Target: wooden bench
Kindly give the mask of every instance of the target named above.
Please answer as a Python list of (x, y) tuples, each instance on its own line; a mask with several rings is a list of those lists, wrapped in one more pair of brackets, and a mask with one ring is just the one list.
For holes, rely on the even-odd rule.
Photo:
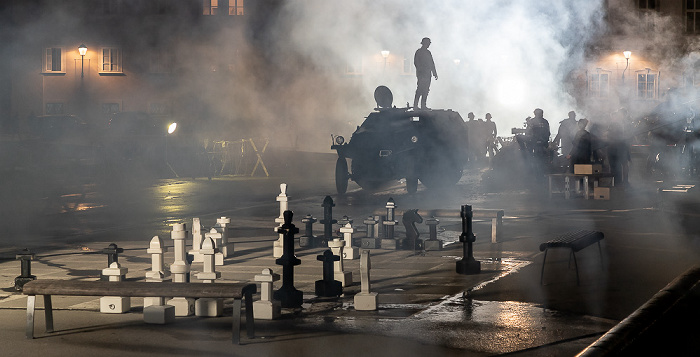
[(110, 296), (133, 297), (175, 297), (198, 298), (233, 298), (233, 331), (232, 342), (238, 345), (240, 341), (240, 333), (242, 301), (245, 298), (246, 328), (248, 338), (254, 338), (254, 324), (252, 300), (252, 295), (256, 293), (256, 284), (248, 283), (213, 283), (209, 284), (199, 283), (147, 282), (122, 281), (118, 282), (98, 281), (42, 280), (34, 280), (25, 284), (23, 288), (23, 294), (28, 295), (27, 302), (27, 316), (26, 335), (28, 339), (34, 339), (34, 320), (36, 295), (44, 295), (46, 333), (54, 332), (53, 317), (51, 295), (80, 296)]
[[(503, 224), (504, 210), (500, 209), (473, 209), (472, 213), (472, 217), (476, 219), (491, 219), (491, 243), (497, 243), (500, 238)], [(438, 209), (428, 210), (422, 210), (418, 209), (418, 214), (424, 218), (429, 217), (455, 217), (459, 218), (461, 213), (459, 210)], [(402, 216), (405, 211), (396, 209), (395, 212), (396, 217)], [(384, 215), (387, 213), (381, 210), (377, 210), (373, 213), (376, 215)]]
[(575, 265), (576, 270), (577, 286), (580, 283), (577, 263), (575, 253), (585, 248), (594, 243), (598, 243), (601, 260), (601, 267), (602, 265), (602, 250), (600, 246), (600, 242), (604, 237), (604, 233), (596, 231), (581, 230), (579, 231), (571, 232), (557, 237), (554, 239), (540, 244), (539, 249), (545, 253), (543, 258), (540, 283), (542, 285), (545, 264), (548, 250), (551, 248), (565, 248), (570, 249), (571, 253), (569, 259), (569, 267), (572, 255)]

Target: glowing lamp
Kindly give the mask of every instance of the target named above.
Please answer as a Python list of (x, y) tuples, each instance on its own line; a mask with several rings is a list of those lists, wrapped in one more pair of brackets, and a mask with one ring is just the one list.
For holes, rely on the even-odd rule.
[(631, 55), (631, 51), (624, 51), (623, 54), (626, 59), (630, 59)]
[(79, 53), (82, 57), (83, 56), (86, 54), (87, 50), (87, 46), (85, 44), (81, 44), (78, 48)]
[(390, 55), (390, 51), (386, 50), (382, 50), (384, 51), (381, 51), (381, 55), (386, 59)]
[(168, 128), (168, 134), (172, 134), (174, 131), (175, 133), (175, 131), (177, 127), (177, 123), (173, 122), (175, 123), (171, 123)]

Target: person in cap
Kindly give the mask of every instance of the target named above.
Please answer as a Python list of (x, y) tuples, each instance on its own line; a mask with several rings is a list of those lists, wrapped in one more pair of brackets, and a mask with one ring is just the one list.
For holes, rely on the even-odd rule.
[(434, 76), (437, 81), (438, 77), (432, 55), (428, 48), (432, 42), (427, 37), (422, 39), (421, 44), (422, 46), (415, 52), (414, 59), (414, 64), (416, 69), (417, 85), (417, 89), (415, 95), (413, 108), (417, 110), (419, 99), (420, 99), (422, 109), (427, 109), (426, 103), (431, 81), (431, 76)]

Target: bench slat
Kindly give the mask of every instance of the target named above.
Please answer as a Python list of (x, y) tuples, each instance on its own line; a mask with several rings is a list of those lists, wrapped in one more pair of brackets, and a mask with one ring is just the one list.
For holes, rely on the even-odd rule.
[(79, 296), (112, 296), (135, 297), (159, 297), (168, 296), (202, 298), (231, 298), (240, 299), (247, 293), (256, 294), (256, 284), (252, 283), (185, 283), (163, 282), (145, 282), (123, 281), (119, 282), (95, 281), (51, 280), (34, 280), (25, 284), (23, 288), (23, 295), (56, 295)]

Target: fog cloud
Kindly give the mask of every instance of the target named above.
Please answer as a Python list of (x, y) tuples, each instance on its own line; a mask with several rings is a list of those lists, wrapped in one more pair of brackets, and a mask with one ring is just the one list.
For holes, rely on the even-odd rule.
[[(555, 0), (535, 1), (447, 1), (435, 2), (384, 0), (341, 1), (311, 0), (286, 2), (276, 33), (285, 34), (277, 45), (287, 49), (292, 48), (314, 64), (314, 69), (345, 83), (354, 83), (348, 78), (342, 76), (343, 64), (363, 58), (363, 70), (354, 88), (339, 84), (343, 91), (333, 93), (348, 98), (361, 98), (361, 108), (346, 108), (336, 113), (332, 107), (325, 108), (334, 118), (360, 125), (364, 117), (375, 105), (372, 94), (377, 85), (387, 85), (394, 93), (394, 105), (401, 107), (412, 101), (416, 86), (415, 74), (403, 72), (404, 57), (411, 62), (423, 36), (432, 38), (431, 49), (440, 78), (432, 84), (427, 104), (433, 108), (450, 108), (460, 111), (464, 116), (471, 111), (481, 118), (490, 111), (502, 130), (522, 126), (525, 117), (531, 115), (534, 108), (543, 107), (546, 117), (563, 118), (576, 104), (564, 88), (569, 72), (584, 65), (584, 51), (588, 41), (599, 32), (603, 16), (602, 1), (564, 2)], [(386, 68), (380, 53), (383, 49), (391, 52)]]

